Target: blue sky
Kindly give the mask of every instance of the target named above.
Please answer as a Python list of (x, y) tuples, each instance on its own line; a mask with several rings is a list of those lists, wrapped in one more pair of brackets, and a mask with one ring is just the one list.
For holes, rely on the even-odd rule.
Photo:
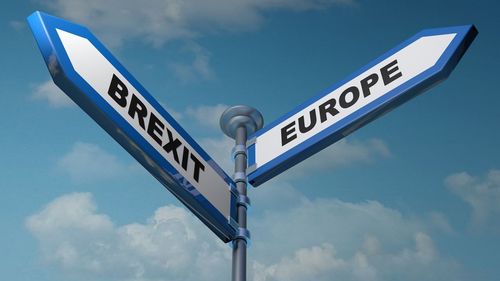
[(249, 193), (253, 203), (249, 225), (254, 240), (249, 253), (249, 281), (289, 280), (497, 280), (500, 275), (500, 131), (497, 124), (500, 117), (497, 73), (500, 63), (497, 54), (500, 47), (498, 5), (495, 1), (389, 1), (333, 0), (186, 1), (156, 0), (146, 5), (129, 1), (59, 1), (14, 1), (2, 4), (0, 32), (3, 36), (1, 58), (4, 71), (0, 79), (2, 87), (0, 181), (1, 254), (0, 265), (2, 280), (229, 280), (231, 249), (222, 243), (81, 110), (55, 88), (24, 18), (37, 9), (88, 26), (128, 69), (227, 171), (231, 173), (230, 151), (232, 143), (216, 125), (221, 112), (230, 105), (245, 104), (259, 109), (268, 123), (423, 29), (473, 23), (480, 33), (448, 80)]

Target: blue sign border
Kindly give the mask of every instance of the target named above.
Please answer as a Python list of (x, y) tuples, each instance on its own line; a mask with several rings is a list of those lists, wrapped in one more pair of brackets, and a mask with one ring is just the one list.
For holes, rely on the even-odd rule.
[(424, 30), (410, 38), (339, 82), (328, 88), (319, 94), (303, 103), (257, 132), (250, 136), (248, 148), (249, 160), (248, 164), (250, 168), (255, 164), (255, 145), (252, 141), (303, 109), (335, 90), (343, 86), (353, 79), (422, 37), (427, 36), (457, 33), (456, 35), (436, 64), (432, 67), (348, 116), (267, 163), (248, 173), (248, 181), (255, 187), (263, 183), (316, 153), (346, 136), (361, 127), (393, 109), (447, 78), (455, 67), (478, 33), (477, 29), (472, 25), (459, 26)]
[[(238, 226), (236, 209), (237, 193), (234, 182), (174, 119), (122, 65), (87, 28), (38, 11), (28, 17), (28, 21), (44, 59), (55, 83), (61, 89), (138, 161), (221, 239), (225, 242), (229, 242), (235, 237)], [(88, 39), (104, 56), (141, 94), (200, 156), (220, 175), (230, 188), (231, 195), (230, 210), (230, 218), (225, 217), (202, 195), (198, 192), (193, 192), (195, 188), (168, 162), (122, 117), (75, 71), (57, 33), (56, 28)]]

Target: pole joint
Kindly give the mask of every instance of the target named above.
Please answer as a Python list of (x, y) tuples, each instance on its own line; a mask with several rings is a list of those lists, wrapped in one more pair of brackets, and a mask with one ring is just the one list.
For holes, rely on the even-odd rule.
[(233, 241), (233, 244), (238, 242), (238, 240), (240, 240), (244, 241), (247, 246), (249, 246), (251, 242), (251, 236), (250, 231), (246, 228), (239, 227), (236, 235)]
[(233, 148), (231, 153), (232, 155), (233, 160), (236, 159), (237, 156), (241, 154), (245, 156), (246, 158), (247, 154), (247, 150), (245, 145), (241, 145), (241, 144), (239, 145), (235, 145)]
[(238, 206), (242, 206), (246, 208), (248, 210), (251, 205), (251, 202), (249, 197), (245, 195), (240, 194), (238, 195), (237, 204)]
[(235, 183), (242, 182), (246, 183), (246, 173), (244, 172), (235, 172), (233, 175), (233, 180)]

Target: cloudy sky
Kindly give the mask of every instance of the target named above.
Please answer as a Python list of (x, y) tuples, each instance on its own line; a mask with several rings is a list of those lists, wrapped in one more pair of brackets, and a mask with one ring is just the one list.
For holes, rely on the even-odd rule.
[(498, 90), (500, 5), (494, 1), (298, 0), (187, 0), (117, 1), (35, 0), (2, 2), (0, 31), (3, 36), (1, 91), (0, 222), (0, 275), (2, 280), (25, 281), (108, 280), (112, 281), (229, 280), (231, 251), (99, 127), (53, 85), (25, 18), (37, 9), (88, 26), (138, 80), (162, 104), (230, 175), (231, 171), (230, 151), (232, 143), (217, 126), (219, 116), (229, 105), (244, 104), (260, 109), (267, 124), (424, 28), (476, 24), (479, 35), (448, 80), (249, 193), (253, 203), (249, 223), (254, 243), (249, 251), (249, 281), (402, 280), (497, 280), (500, 275), (500, 134), (500, 96)]

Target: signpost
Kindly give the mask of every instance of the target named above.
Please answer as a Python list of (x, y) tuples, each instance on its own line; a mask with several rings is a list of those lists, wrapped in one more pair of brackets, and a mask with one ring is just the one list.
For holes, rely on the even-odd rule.
[(238, 228), (236, 208), (237, 202), (237, 193), (234, 182), (208, 155), (171, 116), (139, 83), (86, 28), (40, 12), (35, 12), (27, 19), (55, 83), (76, 103), (105, 130), (219, 237), (225, 242), (233, 240), (237, 235)]
[(134, 157), (221, 239), (225, 242), (233, 241), (233, 265), (232, 280), (237, 281), (246, 281), (246, 249), (251, 235), (247, 228), (247, 209), (250, 203), (247, 193), (247, 179), (255, 186), (259, 185), (347, 135), (441, 81), (449, 75), (477, 34), (475, 26), (462, 26), (422, 31), (324, 92), (301, 105), (261, 130), (263, 123), (262, 115), (252, 107), (236, 106), (225, 111), (219, 122), (224, 133), (235, 140), (233, 154), (235, 161), (235, 172), (232, 180), (111, 54), (86, 28), (40, 12), (36, 12), (27, 18), (54, 81), (60, 88)]
[(253, 186), (257, 186), (277, 175), (351, 133), (364, 125), (412, 98), (448, 77), (477, 34), (475, 27), (471, 25), (446, 28), (424, 30), (378, 58), (347, 78), (331, 87), (319, 95), (309, 100), (252, 135), (247, 143), (248, 153), (248, 180)]

